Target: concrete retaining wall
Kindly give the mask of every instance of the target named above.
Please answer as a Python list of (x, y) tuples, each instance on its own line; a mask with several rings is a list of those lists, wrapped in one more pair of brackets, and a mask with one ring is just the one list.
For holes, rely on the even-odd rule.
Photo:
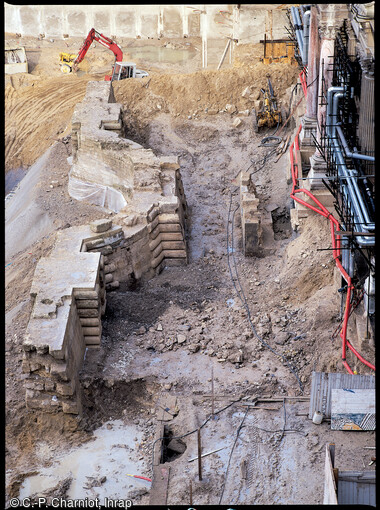
[(53, 5), (14, 5), (5, 3), (5, 31), (24, 35), (37, 36), (44, 33), (46, 37), (63, 37), (63, 33), (72, 36), (85, 37), (92, 26), (109, 37), (152, 38), (162, 37), (175, 38), (186, 36), (203, 37), (214, 39), (222, 39), (229, 35), (238, 38), (241, 43), (258, 42), (267, 30), (267, 37), (280, 38), (288, 36), (284, 27), (288, 22), (283, 10), (275, 9), (281, 4), (241, 4), (240, 9), (231, 4), (196, 4), (191, 6), (181, 5)]

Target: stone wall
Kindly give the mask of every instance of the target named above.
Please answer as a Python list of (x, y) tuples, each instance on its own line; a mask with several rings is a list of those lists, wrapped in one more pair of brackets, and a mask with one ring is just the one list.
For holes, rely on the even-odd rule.
[(5, 32), (16, 33), (28, 36), (37, 36), (44, 33), (46, 37), (63, 37), (64, 33), (72, 37), (85, 37), (92, 26), (109, 37), (142, 38), (142, 39), (164, 37), (170, 38), (189, 37), (201, 37), (217, 40), (224, 40), (226, 36), (232, 36), (243, 43), (256, 43), (263, 38), (265, 31), (269, 39), (287, 38), (287, 33), (284, 27), (288, 24), (284, 9), (279, 9), (281, 4), (240, 4), (240, 10), (237, 5), (227, 4), (163, 5), (130, 5), (126, 4), (112, 5), (21, 5), (5, 3)]
[(240, 198), (241, 220), (242, 228), (243, 250), (244, 255), (247, 256), (260, 255), (262, 248), (262, 237), (261, 214), (258, 210), (259, 201), (254, 192), (254, 187), (249, 172), (242, 172), (240, 175)]
[[(121, 282), (128, 284), (141, 278), (150, 278), (159, 272), (167, 265), (180, 265), (188, 263), (184, 224), (186, 209), (183, 201), (175, 197), (150, 206), (144, 221), (135, 225), (113, 226), (110, 220), (95, 222), (90, 226), (73, 227), (57, 233), (56, 244), (50, 256), (39, 260), (36, 268), (30, 294), (33, 301), (33, 307), (23, 343), (23, 370), (25, 374), (26, 404), (29, 409), (47, 412), (81, 413), (81, 392), (79, 384), (79, 373), (87, 348), (95, 348), (100, 345), (102, 328), (101, 319), (106, 310), (106, 294), (118, 288)], [(131, 217), (124, 216), (124, 223), (131, 223)], [(107, 227), (104, 231), (98, 231), (102, 225)]]
[[(115, 217), (95, 221), (90, 224), (58, 231), (56, 243), (49, 257), (40, 259), (36, 268), (30, 294), (34, 303), (23, 343), (24, 354), (23, 369), (25, 374), (26, 404), (28, 408), (48, 412), (81, 413), (81, 390), (78, 376), (87, 349), (99, 347), (101, 340), (102, 328), (101, 319), (106, 310), (106, 295), (124, 283), (127, 287), (137, 280), (151, 278), (166, 266), (187, 264), (186, 228), (187, 206), (177, 157), (156, 157), (152, 151), (122, 137), (121, 106), (114, 102), (112, 86), (109, 82), (89, 82), (85, 98), (76, 108), (73, 117), (73, 145), (72, 168), (70, 174), (80, 183), (97, 186), (116, 191), (124, 197), (125, 205)], [(112, 214), (98, 203), (106, 216)]]

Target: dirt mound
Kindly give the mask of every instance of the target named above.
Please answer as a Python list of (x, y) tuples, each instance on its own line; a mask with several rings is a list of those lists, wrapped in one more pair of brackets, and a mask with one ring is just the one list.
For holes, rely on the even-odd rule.
[(260, 62), (250, 67), (246, 68), (237, 67), (230, 69), (218, 71), (198, 71), (194, 73), (165, 75), (154, 74), (143, 80), (130, 80), (114, 83), (115, 96), (117, 101), (122, 103), (130, 112), (135, 111), (144, 117), (149, 116), (155, 111), (167, 111), (175, 116), (205, 113), (205, 109), (218, 111), (223, 110), (228, 103), (236, 106), (238, 110), (244, 110), (252, 108), (254, 102), (247, 97), (242, 97), (243, 90), (249, 86), (255, 100), (259, 98), (261, 88), (267, 85), (267, 74), (270, 74), (271, 82), (278, 99), (283, 99), (287, 88), (295, 82), (299, 72), (297, 68), (293, 66), (282, 64), (265, 65)]
[(12, 77), (5, 89), (5, 170), (29, 167), (49, 148), (57, 137), (68, 135), (71, 131), (71, 119), (75, 105), (83, 99), (88, 81), (93, 78), (89, 74), (79, 78), (77, 75), (63, 75), (57, 78), (42, 79), (38, 76), (26, 77), (23, 74), (22, 78)]

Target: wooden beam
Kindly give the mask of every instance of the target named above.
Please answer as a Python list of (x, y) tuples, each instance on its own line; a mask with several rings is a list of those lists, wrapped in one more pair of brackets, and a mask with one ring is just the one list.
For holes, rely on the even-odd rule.
[(170, 466), (165, 466), (165, 468), (162, 464), (153, 467), (153, 478), (149, 501), (149, 505), (167, 505), (167, 500), (168, 486), (169, 480)]

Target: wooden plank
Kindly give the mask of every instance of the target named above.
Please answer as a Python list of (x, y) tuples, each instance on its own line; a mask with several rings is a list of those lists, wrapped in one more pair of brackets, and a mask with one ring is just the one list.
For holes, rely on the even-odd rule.
[(165, 466), (161, 464), (153, 467), (153, 479), (150, 494), (149, 505), (167, 505), (167, 497), (169, 480), (170, 466)]
[(375, 393), (375, 389), (332, 389), (331, 394), (331, 430), (375, 430), (376, 426)]
[(331, 457), (330, 452), (330, 444), (326, 444), (325, 453), (325, 470), (324, 487), (324, 491), (323, 504), (327, 504), (338, 505), (337, 490)]
[(160, 464), (161, 460), (161, 454), (162, 440), (159, 439), (164, 437), (164, 425), (161, 421), (156, 424), (156, 428), (154, 440), (155, 444), (154, 445), (154, 450), (153, 454), (154, 460), (154, 466), (156, 466)]

